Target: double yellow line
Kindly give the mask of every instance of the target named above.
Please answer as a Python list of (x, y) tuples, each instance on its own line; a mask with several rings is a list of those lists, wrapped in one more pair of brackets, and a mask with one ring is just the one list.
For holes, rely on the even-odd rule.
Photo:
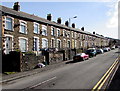
[(104, 75), (99, 81), (93, 88), (92, 91), (97, 91), (95, 90), (99, 91), (103, 86), (109, 77), (111, 73), (112, 73), (114, 69), (117, 65), (119, 62), (118, 63), (118, 58), (117, 58), (110, 68), (108, 70)]

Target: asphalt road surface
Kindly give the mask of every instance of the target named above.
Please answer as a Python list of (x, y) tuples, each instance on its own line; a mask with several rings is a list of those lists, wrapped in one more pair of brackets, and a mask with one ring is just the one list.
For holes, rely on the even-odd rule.
[(67, 64), (59, 67), (58, 68), (46, 71), (30, 76), (26, 77), (16, 80), (12, 81), (7, 84), (3, 85), (3, 89), (92, 89), (96, 84), (102, 77), (112, 64), (118, 56), (117, 49), (116, 50), (112, 50), (103, 54), (98, 55), (95, 57), (91, 58), (88, 60), (80, 62), (73, 63), (73, 62)]

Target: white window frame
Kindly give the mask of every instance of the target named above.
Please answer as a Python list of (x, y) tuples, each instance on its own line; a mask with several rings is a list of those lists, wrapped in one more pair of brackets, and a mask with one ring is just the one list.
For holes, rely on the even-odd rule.
[[(47, 36), (48, 34), (47, 33), (47, 26), (46, 25), (42, 25), (42, 35)], [(43, 30), (45, 30), (46, 32), (46, 34), (43, 34)]]
[[(47, 42), (47, 47), (45, 48), (48, 48), (48, 39), (46, 38), (42, 38), (42, 43), (43, 43), (43, 40), (46, 40)], [(43, 44), (42, 44), (42, 48), (44, 48), (43, 45)]]
[[(34, 36), (34, 51), (39, 51), (40, 47), (40, 46), (39, 43), (40, 45), (39, 38), (39, 37)], [(37, 50), (35, 50), (35, 38), (38, 40), (37, 45)]]
[[(19, 20), (20, 24), (20, 28), (19, 32), (23, 34), (28, 34), (27, 33), (27, 22), (22, 20)], [(24, 24), (26, 28), (25, 33), (24, 33), (21, 31), (21, 27), (22, 23)]]
[(25, 39), (27, 41), (26, 46), (26, 51), (22, 51), (25, 52), (29, 51), (28, 50), (28, 38), (22, 37), (17, 38), (19, 39), (19, 50), (20, 48), (20, 39)]
[[(40, 33), (40, 29), (39, 28), (40, 28), (39, 25), (41, 24), (34, 22), (34, 33), (36, 34), (38, 34)], [(35, 25), (38, 25), (38, 31), (37, 33), (35, 31)]]
[[(51, 38), (51, 48), (54, 48), (55, 48), (55, 38)], [(52, 40), (54, 40), (54, 43), (52, 47), (52, 44)], [(54, 46), (54, 47), (53, 47), (53, 46)]]
[[(10, 16), (6, 16), (5, 19), (5, 29), (7, 30), (14, 31), (14, 27), (13, 29), (14, 25), (14, 18)], [(12, 29), (7, 29), (6, 26), (6, 18), (11, 18), (12, 20)]]

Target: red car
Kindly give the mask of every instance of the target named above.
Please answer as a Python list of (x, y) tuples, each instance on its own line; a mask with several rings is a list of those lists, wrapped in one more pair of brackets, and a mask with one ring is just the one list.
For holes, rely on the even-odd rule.
[(73, 57), (74, 62), (75, 61), (83, 61), (89, 59), (89, 55), (88, 55), (84, 53), (81, 53), (76, 55)]

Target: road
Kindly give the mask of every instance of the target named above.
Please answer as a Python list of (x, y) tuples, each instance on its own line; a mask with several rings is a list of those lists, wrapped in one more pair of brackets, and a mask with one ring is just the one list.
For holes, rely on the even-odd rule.
[(3, 85), (3, 89), (92, 89), (96, 84), (102, 77), (109, 68), (111, 66), (118, 56), (117, 49), (116, 50), (112, 50), (103, 54), (98, 55), (95, 57), (91, 58), (88, 60), (80, 62), (72, 63), (72, 62), (65, 65), (61, 66), (56, 69), (54, 69), (46, 71), (30, 76), (26, 77), (16, 80), (12, 81), (7, 84)]

